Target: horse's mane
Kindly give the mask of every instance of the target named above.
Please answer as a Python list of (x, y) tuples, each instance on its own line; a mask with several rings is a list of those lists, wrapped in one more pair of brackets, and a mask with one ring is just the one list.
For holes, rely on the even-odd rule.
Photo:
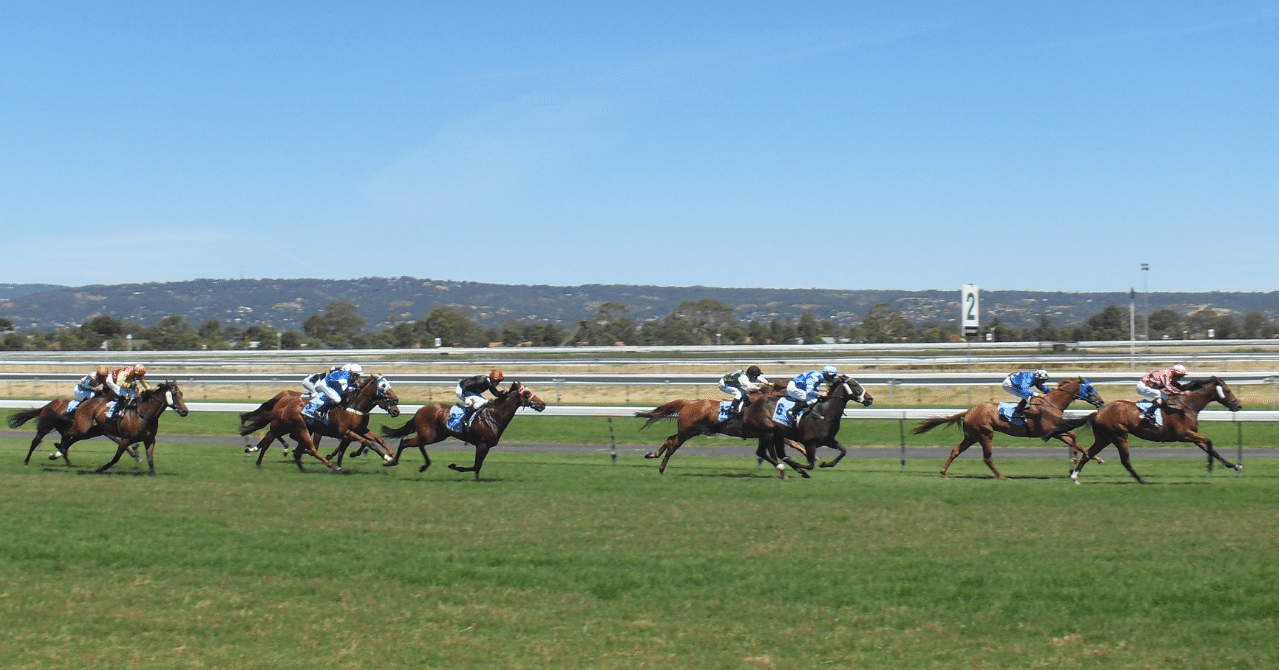
[(167, 390), (177, 385), (175, 380), (166, 380), (153, 388), (142, 391), (138, 396), (140, 401), (148, 399), (163, 390)]
[(1182, 387), (1184, 391), (1197, 391), (1211, 384), (1216, 383), (1220, 384), (1223, 383), (1218, 377), (1213, 376), (1203, 380), (1196, 380), (1183, 383)]

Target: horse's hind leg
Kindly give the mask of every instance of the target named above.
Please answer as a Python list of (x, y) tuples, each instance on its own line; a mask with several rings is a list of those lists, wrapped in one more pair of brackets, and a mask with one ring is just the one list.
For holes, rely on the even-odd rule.
[[(656, 450), (645, 454), (643, 458), (650, 459), (654, 459), (670, 453), (672, 443), (678, 440), (678, 433), (668, 437), (664, 443)], [(678, 448), (679, 444), (683, 441), (679, 441), (674, 448)]]
[(53, 430), (51, 427), (39, 426), (37, 432), (31, 443), (28, 453), (24, 462), (24, 466), (27, 466), (33, 453), (46, 435)]
[(977, 439), (971, 436), (965, 431), (964, 437), (959, 444), (954, 447), (944, 464), (940, 472), (941, 477), (946, 477), (949, 467), (953, 461), (973, 444), (977, 442)]

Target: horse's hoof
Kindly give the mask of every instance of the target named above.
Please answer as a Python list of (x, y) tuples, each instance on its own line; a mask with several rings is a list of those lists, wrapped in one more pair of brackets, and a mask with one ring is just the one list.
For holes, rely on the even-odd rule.
[(334, 473), (335, 472), (341, 472), (343, 467), (335, 465), (333, 468)]
[(802, 477), (806, 479), (810, 479), (811, 477), (807, 470), (803, 469), (796, 469), (796, 473), (797, 471)]
[(48, 457), (49, 460), (55, 461), (62, 457), (62, 453), (56, 451), (51, 454)]

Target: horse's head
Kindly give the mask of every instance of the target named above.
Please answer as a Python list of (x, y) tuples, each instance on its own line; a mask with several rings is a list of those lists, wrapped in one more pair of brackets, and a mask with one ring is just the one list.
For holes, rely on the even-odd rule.
[(1080, 377), (1075, 379), (1065, 380), (1060, 383), (1058, 387), (1073, 394), (1075, 398), (1085, 401), (1096, 407), (1100, 408), (1104, 405), (1104, 401), (1100, 396), (1096, 389), (1090, 382)]
[(1213, 376), (1206, 382), (1205, 386), (1213, 387), (1213, 394), (1210, 398), (1219, 402), (1228, 409), (1233, 412), (1240, 410), (1242, 406), (1240, 402), (1223, 380)]
[(832, 394), (838, 391), (843, 391), (852, 400), (868, 407), (872, 405), (874, 400), (872, 396), (857, 381), (846, 375), (840, 374), (831, 384)]
[(374, 375), (374, 391), (376, 395), (375, 405), (382, 407), (392, 418), (399, 416), (400, 412), (398, 405), (398, 397), (392, 388), (390, 383), (386, 378), (379, 375)]
[(164, 391), (165, 395), (166, 406), (174, 410), (180, 417), (184, 417), (188, 415), (189, 411), (184, 402), (184, 396), (176, 381), (170, 380), (163, 383), (156, 388), (156, 392)]
[(513, 382), (508, 393), (514, 394), (518, 397), (521, 407), (529, 407), (538, 412), (544, 411), (546, 405), (531, 389), (518, 382)]

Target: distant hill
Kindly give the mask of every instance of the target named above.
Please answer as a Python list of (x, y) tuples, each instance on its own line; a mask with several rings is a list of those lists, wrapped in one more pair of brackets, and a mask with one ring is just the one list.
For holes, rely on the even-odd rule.
[[(195, 326), (212, 319), (239, 325), (267, 324), (283, 330), (300, 329), (305, 319), (336, 299), (355, 304), (371, 329), (420, 318), (439, 306), (451, 306), (470, 315), (483, 326), (495, 327), (510, 319), (525, 322), (555, 322), (569, 327), (594, 315), (604, 302), (623, 303), (636, 323), (667, 316), (680, 302), (712, 297), (735, 308), (741, 322), (796, 319), (805, 312), (846, 325), (860, 321), (871, 306), (888, 301), (912, 321), (945, 323), (959, 316), (959, 289), (941, 291), (785, 289), (611, 285), (555, 286), (506, 285), (400, 277), (394, 278), (371, 277), (352, 280), (290, 279), (199, 279), (194, 281), (69, 287), (38, 284), (0, 284), (0, 316), (12, 320), (17, 328), (49, 330), (71, 327), (101, 313), (148, 326), (171, 314), (180, 314)], [(996, 315), (1007, 325), (1021, 329), (1037, 324), (1040, 313), (1048, 312), (1055, 326), (1078, 325), (1110, 304), (1128, 306), (1128, 292), (1088, 293), (1010, 291), (982, 291), (980, 298), (983, 324)], [(1185, 315), (1208, 306), (1240, 315), (1255, 310), (1279, 321), (1279, 293), (1151, 293), (1150, 310), (1169, 308)], [(1144, 306), (1143, 296), (1137, 296), (1138, 310)]]

